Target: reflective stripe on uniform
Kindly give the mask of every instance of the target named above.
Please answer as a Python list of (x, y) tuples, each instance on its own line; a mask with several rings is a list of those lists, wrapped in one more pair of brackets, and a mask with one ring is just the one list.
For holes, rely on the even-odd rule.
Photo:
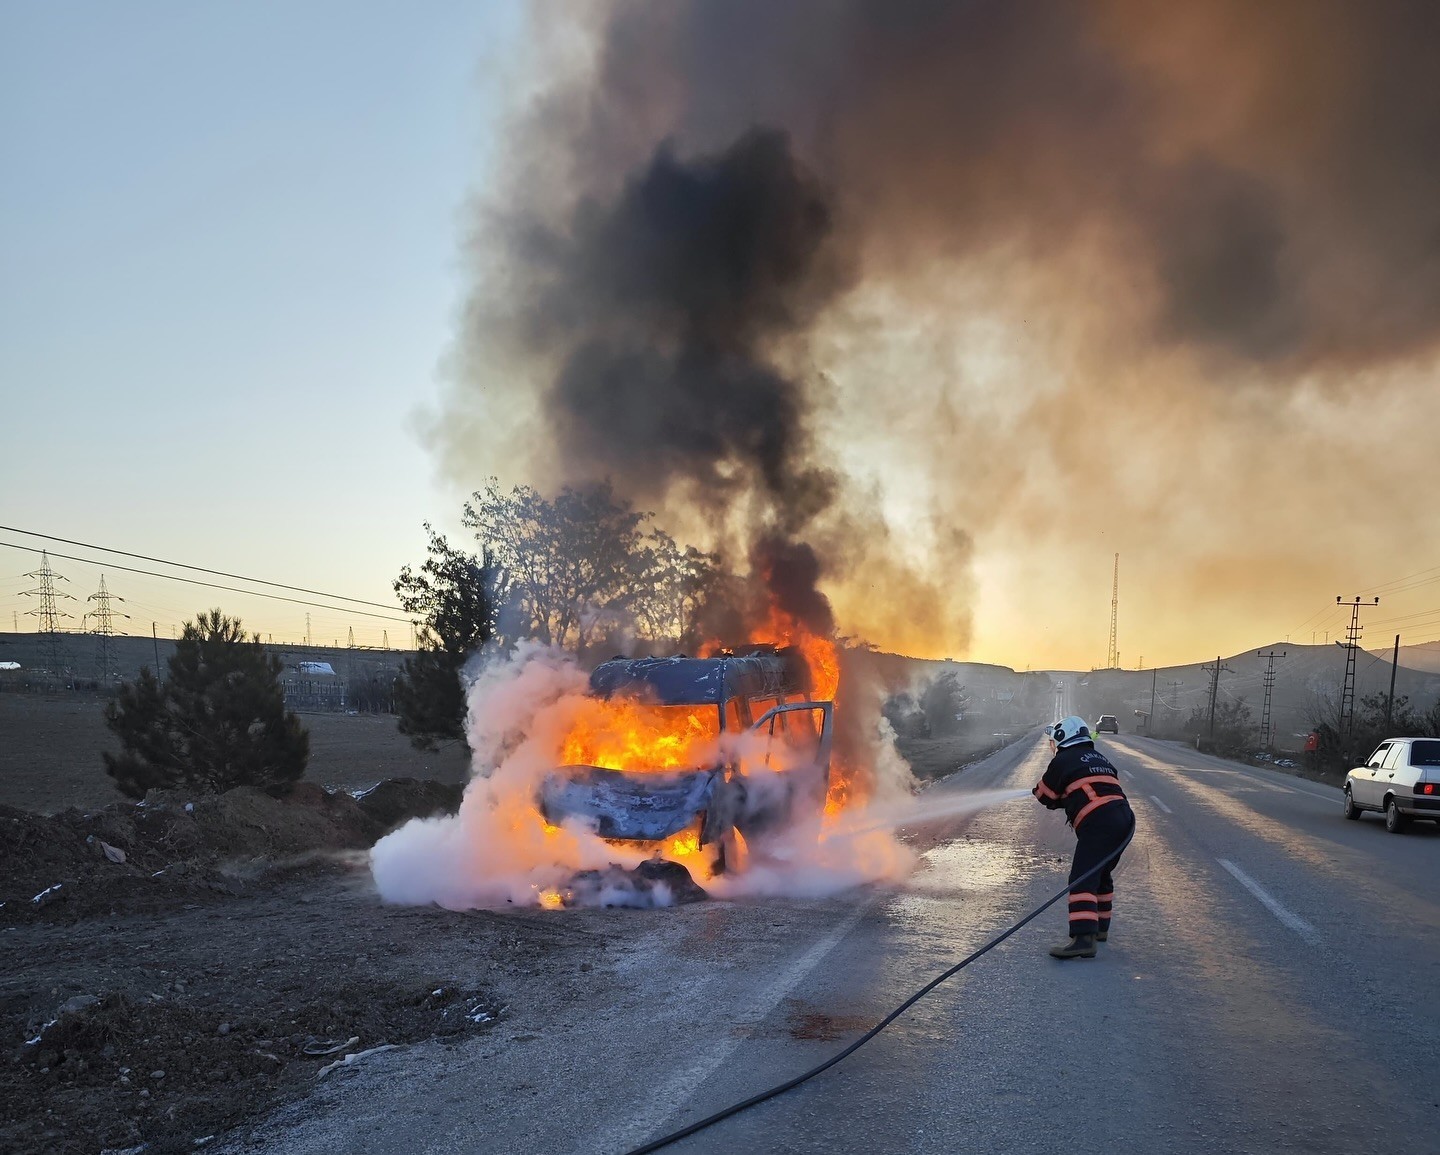
[(1083, 789), (1092, 798), (1096, 796), (1092, 788), (1094, 784), (1105, 783), (1119, 787), (1120, 784), (1116, 776), (1108, 775), (1092, 775), (1077, 779), (1067, 785), (1065, 791), (1066, 796), (1078, 789)]
[(1124, 801), (1126, 797), (1122, 794), (1114, 794), (1096, 798), (1086, 804), (1076, 815), (1071, 826), (1077, 830), (1081, 823), (1092, 811), (1105, 804), (1116, 801)]

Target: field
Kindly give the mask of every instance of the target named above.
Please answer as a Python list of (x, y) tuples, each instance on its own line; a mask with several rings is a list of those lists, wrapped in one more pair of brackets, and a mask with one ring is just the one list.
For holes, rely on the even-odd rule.
[[(69, 806), (94, 809), (122, 799), (104, 772), (101, 752), (117, 749), (104, 723), (101, 698), (77, 695), (51, 696), (21, 693), (0, 693), (0, 804), (42, 813), (53, 813)], [(305, 780), (353, 790), (392, 777), (432, 778), (447, 782), (463, 782), (468, 773), (463, 748), (454, 745), (437, 753), (418, 751), (396, 730), (394, 717), (325, 713), (300, 715), (311, 736), (311, 757)]]

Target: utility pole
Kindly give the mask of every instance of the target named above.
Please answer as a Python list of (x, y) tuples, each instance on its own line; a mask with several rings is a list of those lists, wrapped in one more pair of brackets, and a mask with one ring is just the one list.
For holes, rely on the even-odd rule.
[(1340, 723), (1341, 734), (1348, 737), (1353, 731), (1356, 663), (1359, 640), (1361, 636), (1360, 623), (1360, 610), (1362, 606), (1378, 605), (1380, 600), (1377, 595), (1371, 603), (1364, 603), (1358, 596), (1346, 603), (1341, 596), (1336, 596), (1337, 605), (1349, 605), (1352, 609), (1351, 621), (1347, 630), (1346, 641), (1343, 645), (1346, 651), (1346, 666), (1341, 700)]
[(157, 680), (161, 679), (160, 662), (158, 648), (158, 626), (156, 622), (152, 620), (152, 643), (154, 651), (155, 673)]
[(1179, 689), (1185, 684), (1181, 680), (1167, 680), (1167, 695), (1165, 700), (1167, 707), (1172, 716), (1180, 710), (1179, 700)]
[(1273, 650), (1268, 653), (1257, 653), (1257, 657), (1267, 658), (1267, 667), (1264, 677), (1263, 686), (1262, 735), (1267, 751), (1273, 747), (1272, 724), (1272, 694), (1275, 677), (1274, 661), (1277, 656), (1284, 658), (1287, 652), (1282, 650), (1278, 654)]
[(1202, 667), (1210, 677), (1209, 699), (1210, 697), (1208, 735), (1213, 738), (1217, 700), (1219, 676), (1221, 672), (1234, 672), (1227, 666), (1222, 665), (1221, 659), (1218, 655), (1213, 665), (1208, 663)]
[(1158, 668), (1152, 672), (1152, 690), (1149, 714), (1147, 718), (1146, 728), (1147, 734), (1153, 734), (1153, 722), (1155, 714), (1156, 697), (1156, 693), (1158, 674)]
[(1387, 698), (1385, 723), (1388, 734), (1391, 721), (1395, 692), (1396, 673), (1398, 666), (1398, 653), (1400, 642), (1400, 635), (1396, 634), (1392, 659), (1392, 669), (1389, 694)]
[(102, 571), (98, 592), (89, 596), (86, 601), (97, 601), (98, 607), (92, 616), (98, 620), (95, 628), (97, 680), (107, 686), (113, 680), (118, 681), (118, 671), (115, 667), (114, 656), (111, 646), (111, 639), (114, 633), (113, 618), (117, 616), (128, 619), (130, 615), (114, 611), (111, 607), (111, 601), (123, 602), (124, 599), (110, 593), (106, 586), (105, 577)]
[(39, 570), (30, 572), (23, 576), (39, 579), (39, 586), (35, 589), (20, 592), (22, 596), (39, 596), (40, 604), (38, 608), (27, 611), (27, 616), (36, 616), (40, 621), (40, 632), (46, 635), (45, 652), (50, 672), (58, 676), (64, 674), (65, 657), (59, 631), (59, 621), (63, 618), (74, 618), (71, 614), (57, 609), (57, 599), (75, 600), (72, 595), (56, 590), (56, 581), (69, 581), (64, 576), (56, 573), (51, 569), (47, 552), (42, 550), (42, 564)]
[(1117, 552), (1114, 556), (1114, 573), (1112, 587), (1112, 601), (1107, 658), (1107, 668), (1114, 669), (1119, 669), (1119, 659), (1117, 639), (1118, 611), (1118, 574), (1119, 556)]

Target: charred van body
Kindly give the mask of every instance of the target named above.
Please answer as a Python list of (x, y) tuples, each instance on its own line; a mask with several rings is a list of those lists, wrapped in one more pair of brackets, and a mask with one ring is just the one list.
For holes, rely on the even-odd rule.
[(735, 832), (750, 844), (822, 810), (828, 786), (833, 732), (833, 702), (812, 700), (810, 672), (801, 654), (783, 649), (708, 658), (672, 657), (609, 660), (596, 668), (590, 678), (591, 692), (599, 698), (629, 698), (653, 711), (673, 711), (693, 727), (697, 720), (713, 729), (713, 758), (708, 764), (662, 770), (646, 767), (619, 769), (583, 765), (559, 766), (543, 783), (540, 799), (542, 814), (552, 824), (579, 817), (607, 840), (656, 844), (692, 832), (700, 847), (713, 847), (721, 869), (736, 867)]

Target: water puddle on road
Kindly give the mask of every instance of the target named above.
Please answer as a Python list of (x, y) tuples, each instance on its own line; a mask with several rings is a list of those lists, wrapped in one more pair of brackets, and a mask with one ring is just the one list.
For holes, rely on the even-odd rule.
[(922, 863), (901, 893), (897, 894), (890, 904), (890, 912), (903, 918), (932, 918), (941, 910), (952, 911), (955, 904), (1010, 887), (1032, 870), (1036, 860), (1034, 855), (997, 842), (961, 839), (934, 848), (922, 855)]

